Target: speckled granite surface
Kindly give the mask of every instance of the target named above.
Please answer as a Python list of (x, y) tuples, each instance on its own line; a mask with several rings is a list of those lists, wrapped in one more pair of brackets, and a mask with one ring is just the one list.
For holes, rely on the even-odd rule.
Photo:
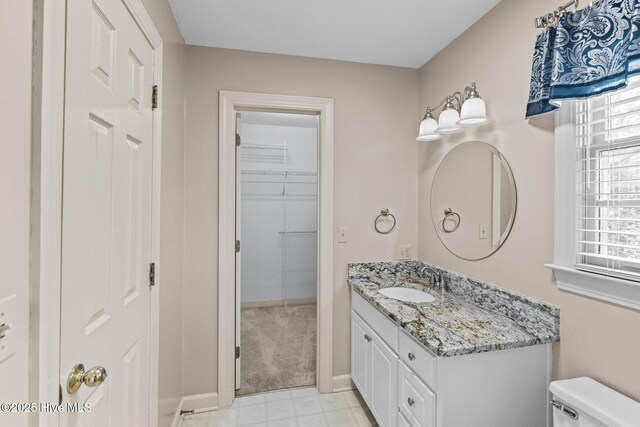
[[(348, 281), (354, 291), (358, 293), (417, 339), (436, 355), (445, 357), (498, 350), (554, 342), (559, 340), (559, 309), (531, 298), (419, 261), (399, 261), (349, 264)], [(379, 288), (401, 286), (419, 289), (436, 296), (436, 301), (429, 303), (406, 303), (380, 295)], [(444, 292), (429, 283), (428, 279), (420, 275), (421, 268), (427, 266), (445, 276), (446, 287)]]

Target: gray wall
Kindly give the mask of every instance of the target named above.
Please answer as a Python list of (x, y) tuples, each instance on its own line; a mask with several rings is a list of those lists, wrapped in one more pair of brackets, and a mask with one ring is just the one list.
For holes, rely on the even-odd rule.
[[(554, 159), (554, 115), (526, 121), (524, 115), (528, 93), (534, 40), (539, 31), (533, 28), (533, 18), (557, 7), (556, 1), (503, 0), (500, 4), (420, 69), (420, 115), (426, 105), (437, 102), (448, 93), (462, 88), (473, 81), (477, 82), (481, 94), (486, 100), (492, 124), (435, 142), (421, 144), (419, 174), (419, 258), (483, 280), (538, 298), (561, 308), (561, 342), (554, 346), (554, 378), (590, 376), (636, 399), (640, 399), (640, 341), (637, 334), (640, 329), (640, 314), (636, 311), (574, 294), (558, 291), (551, 272), (542, 265), (553, 261)], [(465, 261), (457, 258), (447, 251), (439, 241), (432, 224), (429, 204), (432, 179), (438, 164), (446, 153), (459, 142), (481, 140), (496, 146), (505, 156), (512, 168), (518, 191), (518, 209), (513, 230), (504, 246), (489, 258), (479, 261)]]
[[(335, 103), (334, 158), (334, 226), (349, 226), (349, 244), (334, 243), (334, 369), (333, 376), (350, 374), (349, 314), (350, 301), (346, 278), (347, 262), (397, 258), (397, 244), (417, 245), (417, 162), (418, 146), (415, 141), (418, 77), (418, 70), (279, 55), (189, 46), (187, 56), (186, 228), (185, 243), (184, 391), (186, 395), (217, 391), (217, 309), (218, 131), (218, 91), (224, 90), (313, 96), (333, 98)], [(371, 223), (381, 209), (388, 207), (399, 218), (397, 231), (387, 236), (377, 235)]]

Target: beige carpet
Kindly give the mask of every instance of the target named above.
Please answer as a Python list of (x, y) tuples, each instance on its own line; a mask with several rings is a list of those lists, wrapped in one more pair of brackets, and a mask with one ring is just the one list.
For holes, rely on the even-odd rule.
[(235, 394), (243, 395), (290, 388), (314, 385), (316, 376), (316, 303), (291, 306), (249, 308), (242, 309), (241, 318), (241, 387)]

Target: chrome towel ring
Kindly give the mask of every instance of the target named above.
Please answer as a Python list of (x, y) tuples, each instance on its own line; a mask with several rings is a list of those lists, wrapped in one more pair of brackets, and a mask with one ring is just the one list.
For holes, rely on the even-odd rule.
[[(444, 218), (441, 223), (443, 231), (447, 232), (445, 233), (450, 233), (455, 231), (459, 226), (461, 222), (461, 218), (459, 214), (455, 212), (453, 212), (451, 208), (447, 208), (444, 212), (445, 217)], [(453, 221), (453, 217), (457, 217), (457, 220), (455, 220), (455, 224), (452, 228), (447, 228), (446, 224), (448, 219), (452, 219)]]
[[(389, 209), (382, 209), (381, 212), (376, 218), (374, 222), (374, 227), (378, 233), (383, 234), (388, 234), (392, 232), (395, 228), (396, 224), (396, 219), (394, 215), (390, 213)], [(392, 227), (387, 230), (381, 230), (379, 227), (379, 221), (382, 219), (387, 219), (390, 217), (392, 220)]]

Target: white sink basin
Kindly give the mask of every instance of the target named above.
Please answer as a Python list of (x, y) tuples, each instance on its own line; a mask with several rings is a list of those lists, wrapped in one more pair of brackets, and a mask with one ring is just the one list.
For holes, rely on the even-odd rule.
[(436, 298), (428, 293), (418, 290), (410, 288), (400, 287), (388, 287), (388, 288), (379, 289), (379, 293), (387, 297), (405, 302), (422, 303), (426, 303), (433, 302)]

